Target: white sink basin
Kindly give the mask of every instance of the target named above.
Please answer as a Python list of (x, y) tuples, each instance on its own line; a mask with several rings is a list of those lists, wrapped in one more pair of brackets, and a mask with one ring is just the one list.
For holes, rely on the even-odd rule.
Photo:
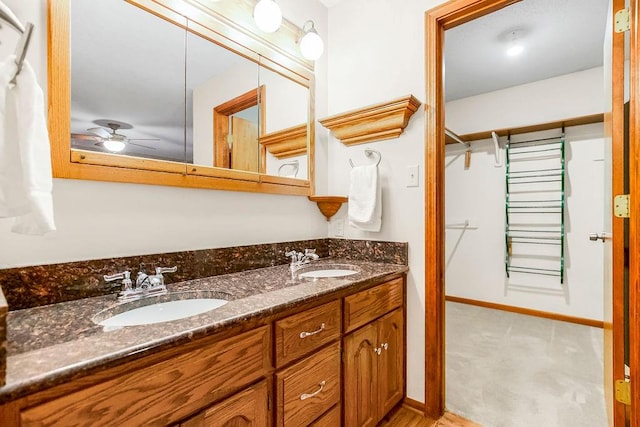
[[(175, 300), (155, 303), (136, 308), (134, 308), (112, 315), (102, 312), (94, 318), (94, 322), (102, 326), (109, 328), (116, 328), (130, 326), (151, 324), (171, 321), (186, 318), (207, 312), (225, 305), (228, 301), (222, 299), (212, 298), (194, 298), (190, 299)], [(100, 316), (103, 320), (95, 319)]]
[(307, 271), (299, 274), (298, 277), (305, 278), (324, 278), (343, 277), (359, 273), (356, 271), (351, 269), (335, 268), (330, 268), (328, 269), (323, 269)]

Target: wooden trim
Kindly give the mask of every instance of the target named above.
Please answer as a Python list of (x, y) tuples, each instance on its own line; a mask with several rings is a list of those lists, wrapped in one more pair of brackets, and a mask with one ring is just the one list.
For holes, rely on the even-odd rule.
[(419, 414), (419, 415), (424, 417), (424, 403), (418, 401), (413, 399), (406, 396), (405, 396), (401, 403), (402, 406), (415, 413)]
[[(213, 108), (213, 135), (214, 153), (213, 166), (221, 168), (229, 168), (229, 150), (227, 140), (229, 133), (229, 116), (255, 106), (259, 106), (259, 137), (264, 134), (266, 124), (265, 99), (265, 86), (261, 84), (258, 88), (250, 90)], [(261, 151), (260, 164), (265, 157)], [(261, 173), (264, 173), (266, 168), (259, 167)]]
[(84, 150), (71, 148), (71, 161), (75, 163), (98, 165), (114, 167), (119, 167), (143, 170), (156, 171), (175, 173), (185, 173), (187, 168), (187, 164), (178, 162), (152, 159), (136, 157)]
[[(513, 128), (506, 128), (494, 130), (498, 136), (504, 136), (528, 133), (562, 128), (563, 126), (566, 127), (576, 126), (604, 122), (604, 116), (603, 112), (598, 114), (588, 115), (573, 118), (550, 122)], [(479, 132), (462, 135), (459, 135), (459, 138), (466, 142), (488, 139), (492, 138), (491, 131), (482, 131), (484, 132)], [(448, 138), (446, 144), (452, 144), (456, 142)]]
[(260, 142), (261, 146), (270, 152), (274, 156), (279, 159), (287, 158), (295, 156), (307, 154), (307, 124), (300, 124), (302, 125), (292, 127), (260, 136)]
[(630, 0), (631, 25), (630, 36), (630, 89), (629, 134), (629, 164), (631, 207), (633, 213), (629, 222), (629, 249), (630, 253), (629, 280), (629, 333), (631, 393), (636, 404), (630, 406), (629, 427), (640, 427), (640, 407), (637, 403), (640, 396), (640, 262), (638, 258), (640, 254), (640, 239), (638, 235), (640, 231), (640, 123), (640, 62), (639, 55), (640, 45), (638, 24), (640, 26), (640, 0)]
[(309, 188), (311, 184), (309, 180), (295, 178), (275, 176), (273, 175), (260, 175), (260, 182), (265, 183), (270, 183), (284, 185), (296, 186), (305, 187)]
[(345, 145), (352, 145), (400, 137), (413, 114), (420, 107), (421, 103), (412, 94), (404, 97), (346, 112), (319, 120), (322, 125), (328, 129)]
[(331, 217), (341, 208), (342, 204), (348, 202), (348, 197), (340, 196), (308, 196), (309, 200), (316, 203), (321, 213), (325, 216), (327, 221), (330, 221)]
[(425, 137), (425, 289), (425, 327), (425, 415), (436, 420), (444, 414), (445, 406), (445, 383), (444, 346), (445, 328), (444, 313), (445, 305), (444, 282), (445, 248), (444, 230), (445, 222), (444, 190), (445, 186), (444, 161), (445, 152), (444, 133), (445, 126), (444, 111), (443, 60), (444, 30), (461, 24), (514, 3), (516, 0), (453, 0), (425, 12), (425, 62), (426, 66)]
[(477, 300), (446, 295), (445, 299), (448, 301), (481, 307), (505, 311), (520, 314), (544, 318), (561, 321), (573, 323), (599, 328), (604, 328), (604, 321), (601, 321), (593, 319), (583, 318), (532, 309)]

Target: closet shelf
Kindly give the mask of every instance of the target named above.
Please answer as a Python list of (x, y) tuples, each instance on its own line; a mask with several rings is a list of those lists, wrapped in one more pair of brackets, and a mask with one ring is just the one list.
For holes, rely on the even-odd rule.
[(422, 104), (412, 94), (404, 97), (346, 112), (319, 120), (322, 125), (333, 133), (343, 144), (347, 146), (400, 137), (407, 125), (410, 118)]
[(279, 131), (267, 134), (260, 137), (260, 144), (265, 147), (273, 155), (277, 158), (281, 159), (299, 155), (307, 154), (307, 125), (304, 124)]
[(340, 196), (308, 196), (309, 200), (316, 203), (320, 211), (325, 216), (327, 221), (330, 221), (331, 217), (339, 210), (343, 203), (348, 202), (348, 197)]
[[(604, 113), (595, 114), (576, 117), (556, 121), (524, 126), (485, 131), (459, 135), (459, 138), (465, 142), (470, 142), (488, 139), (492, 138), (491, 132), (494, 130), (499, 137), (511, 136), (521, 134), (569, 127), (596, 123), (600, 123), (604, 121)], [(458, 142), (450, 138), (446, 138), (446, 144), (454, 144)]]

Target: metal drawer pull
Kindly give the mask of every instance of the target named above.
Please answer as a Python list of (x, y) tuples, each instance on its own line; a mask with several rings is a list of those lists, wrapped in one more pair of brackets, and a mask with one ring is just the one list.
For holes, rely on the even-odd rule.
[(382, 343), (380, 347), (374, 348), (374, 352), (379, 356), (381, 355), (383, 349), (384, 350), (388, 350), (388, 343)]
[(320, 328), (314, 331), (310, 332), (304, 332), (306, 331), (301, 332), (299, 336), (302, 339), (319, 333), (325, 329), (325, 323), (320, 324)]
[(316, 391), (312, 393), (305, 393), (300, 395), (300, 399), (301, 401), (315, 396), (321, 392), (326, 384), (326, 382), (324, 379), (323, 381), (319, 383), (320, 388)]

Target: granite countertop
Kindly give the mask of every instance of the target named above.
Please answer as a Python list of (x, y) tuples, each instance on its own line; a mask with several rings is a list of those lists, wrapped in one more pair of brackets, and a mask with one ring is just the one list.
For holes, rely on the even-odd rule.
[(91, 320), (100, 311), (118, 306), (114, 295), (90, 298), (9, 312), (7, 318), (7, 337), (8, 341), (6, 385), (0, 388), (0, 403), (8, 401), (132, 359), (198, 339), (256, 316), (276, 313), (318, 296), (361, 283), (377, 280), (408, 271), (408, 267), (404, 265), (333, 259), (322, 259), (311, 264), (312, 268), (326, 268), (334, 264), (348, 264), (356, 266), (360, 272), (353, 275), (337, 278), (315, 279), (292, 279), (288, 264), (176, 283), (167, 286), (170, 293), (192, 291), (217, 293), (230, 302), (220, 308), (195, 316), (169, 322), (107, 330)]

